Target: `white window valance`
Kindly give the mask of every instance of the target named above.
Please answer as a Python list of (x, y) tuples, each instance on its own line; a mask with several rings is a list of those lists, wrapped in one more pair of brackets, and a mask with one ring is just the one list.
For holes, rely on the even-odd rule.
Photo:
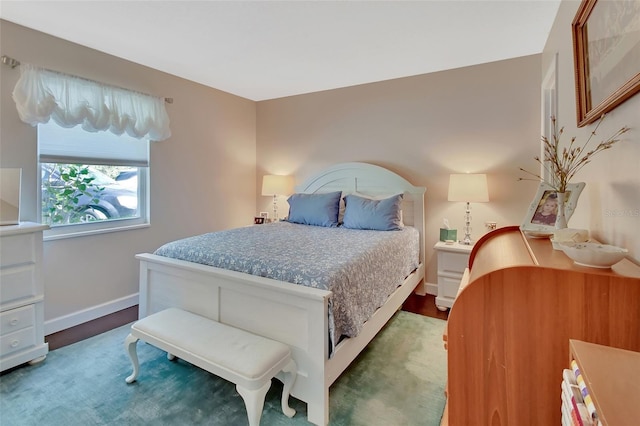
[(29, 64), (22, 64), (20, 77), (13, 92), (13, 97), (21, 120), (33, 126), (53, 120), (62, 127), (73, 127), (80, 124), (84, 130), (93, 132), (107, 130), (119, 136), (126, 132), (129, 136), (139, 139), (145, 138), (155, 141), (163, 140), (170, 137), (169, 119), (163, 99), (81, 78), (36, 67)]

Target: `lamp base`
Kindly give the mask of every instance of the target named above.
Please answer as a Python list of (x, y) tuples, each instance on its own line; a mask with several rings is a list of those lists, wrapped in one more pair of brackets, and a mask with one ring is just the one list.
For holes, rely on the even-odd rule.
[(277, 195), (274, 194), (273, 197), (273, 215), (272, 222), (276, 222), (278, 221), (277, 204)]
[(468, 245), (472, 245), (473, 243), (471, 239), (471, 230), (472, 232), (471, 223), (470, 204), (468, 201), (466, 204), (465, 218), (464, 237), (460, 242), (461, 244)]

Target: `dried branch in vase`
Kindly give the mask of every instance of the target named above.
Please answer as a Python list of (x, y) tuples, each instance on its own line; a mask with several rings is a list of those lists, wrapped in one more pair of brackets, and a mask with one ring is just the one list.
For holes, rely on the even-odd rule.
[(558, 192), (566, 192), (567, 186), (578, 171), (591, 162), (593, 156), (602, 151), (609, 149), (621, 140), (620, 136), (630, 130), (627, 126), (623, 127), (606, 139), (601, 141), (594, 149), (587, 151), (588, 146), (606, 116), (603, 114), (587, 140), (582, 146), (576, 146), (576, 137), (573, 136), (568, 146), (560, 148), (560, 140), (564, 130), (564, 126), (558, 130), (557, 125), (556, 118), (552, 116), (553, 133), (551, 141), (543, 135), (541, 139), (544, 147), (544, 158), (534, 157), (537, 162), (541, 164), (549, 176), (549, 180), (546, 180), (539, 175), (520, 168), (518, 169), (534, 178), (520, 178), (517, 180), (531, 180), (542, 181), (546, 183)]

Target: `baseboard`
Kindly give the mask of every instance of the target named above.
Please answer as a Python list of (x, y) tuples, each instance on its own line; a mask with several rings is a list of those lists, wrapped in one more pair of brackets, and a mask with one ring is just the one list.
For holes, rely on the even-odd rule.
[(437, 296), (438, 294), (438, 285), (436, 284), (430, 283), (426, 283), (425, 290), (426, 288), (426, 294), (434, 295)]
[(102, 304), (98, 305), (57, 318), (51, 319), (44, 322), (44, 334), (49, 335), (102, 317), (136, 305), (137, 305), (139, 300), (139, 295), (136, 293), (131, 295)]
[(416, 295), (424, 296), (427, 294), (437, 296), (438, 290), (437, 284), (427, 283), (423, 281), (421, 281), (418, 285), (415, 290)]

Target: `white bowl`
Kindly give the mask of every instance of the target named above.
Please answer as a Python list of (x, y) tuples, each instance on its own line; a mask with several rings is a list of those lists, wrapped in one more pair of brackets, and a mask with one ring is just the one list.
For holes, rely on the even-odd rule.
[(577, 243), (565, 242), (561, 242), (557, 244), (563, 252), (577, 264), (579, 265), (597, 268), (608, 268), (622, 260), (629, 251), (626, 249), (614, 246), (591, 242)]

